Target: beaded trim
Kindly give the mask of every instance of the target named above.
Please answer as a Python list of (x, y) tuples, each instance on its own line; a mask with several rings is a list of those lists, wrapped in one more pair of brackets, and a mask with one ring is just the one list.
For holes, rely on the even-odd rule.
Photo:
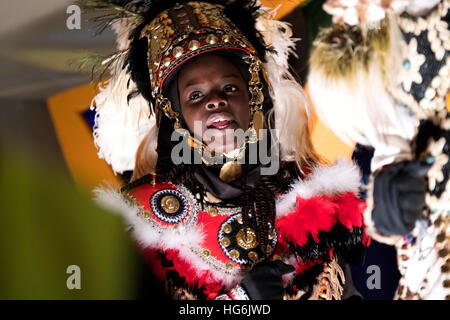
[(215, 298), (217, 299), (214, 300), (250, 300), (250, 299), (245, 290), (239, 285), (238, 285), (233, 288), (232, 288), (228, 294), (223, 294)]
[(216, 271), (229, 275), (233, 276), (240, 277), (246, 274), (250, 270), (245, 267), (236, 267), (232, 262), (224, 263), (218, 260), (214, 257), (206, 253), (208, 249), (197, 247), (190, 247), (189, 249), (197, 255), (199, 256), (209, 265)]

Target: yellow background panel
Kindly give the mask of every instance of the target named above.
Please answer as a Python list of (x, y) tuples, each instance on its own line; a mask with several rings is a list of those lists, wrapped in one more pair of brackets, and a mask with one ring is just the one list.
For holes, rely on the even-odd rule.
[(75, 88), (56, 95), (48, 99), (48, 105), (58, 139), (68, 166), (77, 185), (80, 189), (89, 191), (98, 186), (103, 182), (107, 182), (116, 187), (120, 187), (120, 180), (105, 161), (97, 157), (97, 150), (93, 141), (92, 130), (81, 114), (90, 108), (89, 107), (96, 92), (96, 85), (92, 84)]
[(310, 0), (261, 0), (261, 4), (265, 7), (270, 8), (276, 8), (279, 6), (276, 13), (275, 17), (276, 19), (280, 19), (284, 16), (291, 12), (294, 9), (301, 4), (306, 2)]
[[(312, 111), (312, 125), (311, 134), (312, 140), (314, 147), (319, 154), (325, 159), (332, 163), (341, 157), (344, 158), (351, 158), (355, 145), (355, 144), (350, 146), (333, 133), (333, 131), (320, 120), (317, 115), (314, 111), (314, 106), (311, 102), (311, 98), (310, 100)], [(306, 85), (305, 90), (308, 96), (308, 88)]]

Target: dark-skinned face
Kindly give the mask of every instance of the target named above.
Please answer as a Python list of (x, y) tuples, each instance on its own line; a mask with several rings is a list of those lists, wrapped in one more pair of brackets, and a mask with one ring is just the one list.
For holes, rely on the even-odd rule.
[(178, 76), (178, 88), (182, 114), (190, 132), (199, 138), (214, 151), (219, 152), (229, 151), (235, 148), (235, 140), (230, 138), (236, 129), (247, 130), (250, 122), (249, 99), (247, 85), (238, 69), (227, 59), (219, 55), (205, 54), (199, 56), (188, 62), (183, 67)]

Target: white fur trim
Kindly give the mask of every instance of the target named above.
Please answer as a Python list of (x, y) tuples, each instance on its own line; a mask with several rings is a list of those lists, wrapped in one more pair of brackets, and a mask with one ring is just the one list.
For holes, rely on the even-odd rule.
[(352, 161), (339, 159), (333, 166), (327, 166), (321, 165), (313, 168), (311, 173), (307, 176), (306, 180), (298, 180), (291, 186), (291, 190), (285, 195), (279, 197), (276, 202), (277, 214), (277, 218), (280, 218), (293, 211), (294, 211), (296, 204), (296, 198), (300, 197), (304, 199), (308, 199), (314, 196), (338, 194), (349, 192), (358, 193), (361, 177), (359, 169)]
[(201, 244), (204, 238), (204, 231), (201, 225), (189, 226), (178, 225), (177, 228), (158, 228), (155, 223), (151, 223), (139, 215), (139, 208), (129, 204), (129, 202), (119, 191), (107, 188), (98, 188), (94, 190), (94, 199), (104, 208), (121, 215), (125, 220), (128, 227), (132, 229), (132, 233), (134, 238), (142, 248), (149, 247), (164, 250), (171, 249), (178, 250), (180, 259), (181, 258), (193, 266), (199, 277), (209, 270), (211, 276), (205, 281), (211, 283), (222, 283), (228, 290), (236, 285), (242, 278), (237, 269), (235, 273), (228, 274), (214, 268), (201, 257), (202, 249)]

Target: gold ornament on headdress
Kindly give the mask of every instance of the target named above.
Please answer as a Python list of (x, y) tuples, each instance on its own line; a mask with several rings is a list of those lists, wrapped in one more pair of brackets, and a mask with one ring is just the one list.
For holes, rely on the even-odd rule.
[(160, 13), (141, 31), (141, 37), (148, 37), (148, 57), (152, 94), (155, 98), (161, 91), (164, 80), (177, 65), (198, 54), (219, 49), (231, 49), (240, 50), (251, 56), (256, 56), (256, 51), (253, 46), (242, 33), (225, 15), (223, 5), (194, 1), (175, 6)]
[[(260, 72), (264, 73), (261, 62), (253, 46), (240, 31), (224, 13), (224, 5), (194, 1), (177, 5), (158, 14), (141, 32), (141, 38), (146, 37), (148, 41), (148, 63), (152, 93), (156, 100), (155, 113), (158, 124), (161, 116), (161, 111), (170, 119), (175, 121), (174, 130), (181, 128), (180, 114), (172, 109), (170, 100), (163, 96), (162, 89), (165, 80), (173, 70), (187, 60), (199, 54), (222, 49), (239, 51), (248, 57), (250, 79), (249, 84), (251, 121), (250, 125), (251, 138), (247, 139), (231, 159), (224, 164), (220, 173), (220, 178), (226, 182), (236, 181), (242, 174), (242, 165), (236, 161), (244, 156), (246, 144), (259, 141), (264, 124), (264, 115), (262, 111), (262, 106), (264, 99), (260, 77)], [(203, 154), (214, 157), (218, 155), (212, 153), (204, 143), (191, 136), (190, 142), (195, 151), (201, 152), (203, 162), (207, 165), (215, 165), (214, 161), (209, 161)]]

